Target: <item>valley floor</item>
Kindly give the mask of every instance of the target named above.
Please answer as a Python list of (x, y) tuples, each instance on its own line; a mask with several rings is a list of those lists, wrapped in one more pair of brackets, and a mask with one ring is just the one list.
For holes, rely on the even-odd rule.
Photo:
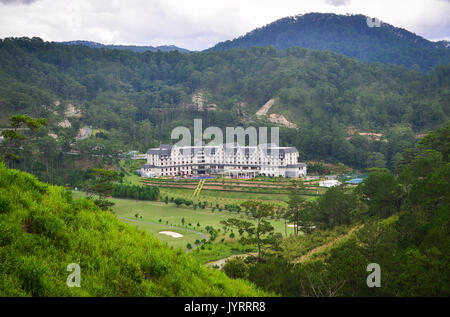
[[(115, 204), (112, 208), (115, 215), (121, 220), (146, 231), (166, 243), (169, 247), (180, 248), (186, 251), (193, 251), (188, 253), (200, 262), (204, 263), (228, 257), (234, 254), (244, 254), (248, 252), (253, 251), (253, 247), (243, 246), (237, 242), (239, 234), (235, 232), (235, 238), (229, 238), (230, 232), (226, 234), (223, 231), (223, 226), (220, 222), (232, 217), (243, 218), (248, 218), (242, 213), (239, 214), (235, 212), (213, 210), (209, 208), (204, 209), (188, 207), (176, 207), (173, 203), (169, 203), (128, 199), (107, 198)], [(286, 228), (283, 220), (274, 219), (270, 221), (278, 233), (292, 235), (294, 231), (293, 227), (286, 226)], [(220, 230), (218, 236), (212, 243), (208, 244), (200, 243), (203, 239), (208, 240), (209, 236), (206, 226)], [(168, 231), (178, 233), (183, 236), (178, 238), (159, 233), (163, 231)], [(83, 192), (72, 191), (74, 198), (86, 197)], [(191, 249), (188, 248), (188, 243)]]

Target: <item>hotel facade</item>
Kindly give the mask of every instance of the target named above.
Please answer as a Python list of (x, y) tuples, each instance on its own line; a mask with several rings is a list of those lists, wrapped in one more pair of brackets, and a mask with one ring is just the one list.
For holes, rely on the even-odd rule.
[(148, 150), (146, 154), (147, 163), (141, 166), (139, 172), (142, 177), (186, 176), (192, 176), (208, 174), (212, 175), (235, 176), (249, 176), (302, 177), (306, 176), (306, 164), (297, 162), (299, 154), (295, 147), (280, 147), (273, 144), (267, 144), (256, 146), (241, 146), (237, 144), (225, 144), (217, 146), (181, 146), (161, 144), (159, 148), (153, 148)]

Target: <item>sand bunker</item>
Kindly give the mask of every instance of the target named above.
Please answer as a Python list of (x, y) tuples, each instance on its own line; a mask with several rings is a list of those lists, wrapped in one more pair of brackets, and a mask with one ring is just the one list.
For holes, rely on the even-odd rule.
[(179, 238), (183, 237), (183, 235), (175, 232), (167, 231), (162, 231), (158, 233), (166, 235), (173, 237), (174, 238)]

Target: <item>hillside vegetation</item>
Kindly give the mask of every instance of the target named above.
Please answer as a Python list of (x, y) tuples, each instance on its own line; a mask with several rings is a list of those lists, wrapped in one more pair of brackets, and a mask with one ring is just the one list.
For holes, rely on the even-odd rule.
[[(152, 236), (118, 220), (109, 212), (101, 210), (87, 199), (74, 200), (69, 192), (65, 191), (62, 187), (52, 186), (39, 182), (35, 177), (20, 171), (8, 169), (0, 162), (0, 296), (263, 296), (267, 294), (259, 291), (248, 282), (230, 280), (223, 273), (205, 268), (179, 250), (169, 249)], [(81, 287), (69, 288), (65, 283), (70, 273), (66, 269), (70, 263), (78, 263), (81, 268)]]
[[(273, 125), (262, 117), (258, 119), (255, 114), (272, 97), (275, 101), (268, 114), (281, 115), (300, 128), (281, 128), (280, 143), (284, 146), (296, 146), (300, 151), (302, 160), (319, 159), (335, 163), (341, 162), (354, 168), (379, 167), (394, 168), (403, 149), (415, 146), (417, 135), (438, 127), (448, 119), (450, 111), (450, 64), (442, 65), (426, 74), (399, 66), (365, 63), (339, 54), (292, 47), (283, 52), (271, 47), (229, 50), (225, 52), (212, 51), (188, 54), (155, 52), (136, 53), (122, 50), (107, 50), (47, 43), (38, 38), (21, 38), (0, 40), (0, 128), (9, 127), (8, 116), (15, 114), (25, 114), (48, 119), (49, 128), (40, 135), (39, 141), (15, 147), (21, 160), (12, 165), (38, 176), (42, 180), (59, 184), (76, 183), (79, 172), (69, 173), (67, 169), (74, 169), (74, 160), (92, 164), (103, 158), (108, 164), (120, 151), (137, 150), (144, 151), (161, 143), (171, 143), (170, 132), (175, 126), (193, 127), (193, 118), (203, 118), (203, 126), (268, 126)], [(355, 131), (380, 134), (380, 139), (359, 135)], [(199, 109), (199, 95), (205, 107)], [(78, 156), (67, 155), (74, 150)]]

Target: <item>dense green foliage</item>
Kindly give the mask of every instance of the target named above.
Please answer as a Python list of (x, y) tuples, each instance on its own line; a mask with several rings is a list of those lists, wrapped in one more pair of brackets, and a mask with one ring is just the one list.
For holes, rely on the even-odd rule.
[(158, 200), (159, 196), (159, 188), (154, 186), (141, 186), (135, 185), (119, 184), (115, 184), (112, 193), (112, 197), (123, 198), (132, 198), (140, 200), (154, 200), (152, 201)]
[[(343, 188), (331, 188), (311, 208), (315, 212), (310, 219), (313, 223), (330, 228), (342, 223), (364, 223), (351, 236), (322, 254), (319, 258), (293, 264), (291, 255), (287, 257), (285, 252), (277, 253), (273, 256), (267, 255), (265, 262), (235, 261), (224, 270), (232, 277), (244, 277), (262, 287), (286, 296), (450, 296), (450, 273), (447, 266), (450, 260), (450, 182), (450, 161), (442, 155), (449, 152), (449, 123), (445, 127), (426, 136), (417, 150), (404, 152), (400, 176), (395, 177), (387, 170), (375, 169), (370, 172), (368, 178), (351, 193), (347, 193)], [(381, 287), (369, 288), (366, 283), (367, 275), (366, 268), (369, 263), (378, 263), (381, 268)], [(300, 251), (309, 246), (316, 232), (305, 237), (297, 237)], [(291, 240), (290, 253), (294, 250)], [(361, 205), (356, 203), (356, 199), (360, 200)], [(319, 239), (322, 232), (317, 231)], [(303, 210), (308, 213), (308, 207)]]
[(341, 186), (332, 187), (327, 190), (324, 195), (320, 196), (316, 201), (312, 201), (306, 204), (305, 205), (302, 211), (302, 216), (307, 219), (303, 221), (312, 225), (316, 225), (320, 228), (333, 228), (334, 226), (341, 225), (350, 224), (353, 218), (359, 216), (357, 212), (359, 205), (358, 206), (356, 196), (350, 191)]
[[(60, 187), (52, 186), (39, 182), (34, 176), (15, 170), (8, 169), (0, 162), (0, 296), (261, 296), (265, 295), (247, 282), (229, 280), (222, 272), (215, 272), (200, 265), (180, 250), (176, 251), (164, 246), (155, 238), (118, 220), (109, 212), (101, 210), (88, 200), (84, 199), (73, 200), (71, 194)], [(81, 268), (81, 287), (69, 288), (65, 283), (70, 273), (66, 269), (70, 263), (78, 263)]]
[(325, 167), (322, 163), (318, 163), (312, 164), (313, 163), (308, 163), (307, 166), (307, 170), (309, 175), (313, 174), (314, 175), (316, 174), (321, 175), (325, 175), (330, 174), (330, 168), (326, 166)]
[(267, 46), (272, 45), (278, 49), (285, 49), (295, 46), (306, 48), (333, 51), (357, 58), (363, 61), (389, 63), (401, 65), (408, 67), (418, 66), (422, 69), (430, 69), (438, 65), (450, 62), (450, 51), (446, 46), (447, 42), (431, 42), (406, 30), (384, 23), (379, 27), (367, 27), (367, 17), (362, 15), (343, 15), (316, 13), (283, 18), (260, 28), (254, 30), (234, 40), (222, 42), (214, 46), (212, 50), (226, 50), (234, 48), (248, 48), (256, 46)]

